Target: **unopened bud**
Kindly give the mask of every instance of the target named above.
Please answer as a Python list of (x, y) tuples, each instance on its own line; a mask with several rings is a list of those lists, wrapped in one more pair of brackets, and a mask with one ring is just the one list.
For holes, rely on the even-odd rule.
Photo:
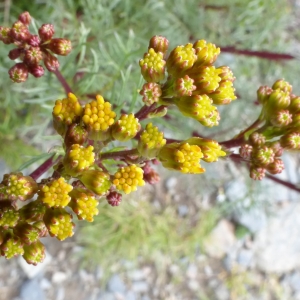
[(31, 21), (31, 17), (29, 13), (29, 12), (26, 11), (21, 14), (19, 16), (18, 20), (22, 22), (25, 26), (29, 26), (29, 25)]
[(40, 65), (32, 65), (30, 66), (29, 67), (29, 71), (34, 77), (38, 78), (43, 76), (44, 74), (44, 68)]
[(8, 74), (9, 72), (9, 76), (13, 82), (19, 83), (24, 82), (27, 80), (28, 76), (28, 69), (26, 65), (27, 64), (22, 63), (18, 63), (13, 66), (13, 67), (9, 69)]
[(156, 51), (154, 52), (162, 52), (164, 54), (166, 53), (168, 49), (169, 43), (168, 39), (162, 36), (156, 36), (158, 35), (154, 36), (150, 39), (150, 40), (148, 49), (152, 48)]
[(33, 35), (29, 38), (28, 43), (29, 45), (33, 47), (39, 47), (41, 43), (41, 41), (38, 35)]
[(54, 26), (51, 24), (44, 24), (39, 28), (38, 32), (40, 37), (43, 42), (47, 41), (51, 39), (55, 32), (54, 30)]
[(107, 202), (108, 200), (109, 205), (114, 206), (119, 206), (122, 200), (122, 194), (119, 193), (115, 191), (110, 191), (110, 193), (106, 196)]
[(14, 60), (20, 57), (20, 56), (23, 51), (23, 50), (19, 48), (15, 48), (15, 49), (10, 50), (8, 56), (11, 60)]
[(58, 55), (66, 56), (67, 55), (71, 52), (72, 48), (71, 41), (67, 39), (59, 38), (51, 39), (51, 40), (49, 44), (47, 44), (47, 48), (51, 50), (54, 53)]
[(48, 71), (53, 72), (55, 72), (59, 67), (59, 62), (57, 58), (51, 54), (49, 53), (47, 53), (44, 58), (44, 62), (45, 66), (46, 67)]

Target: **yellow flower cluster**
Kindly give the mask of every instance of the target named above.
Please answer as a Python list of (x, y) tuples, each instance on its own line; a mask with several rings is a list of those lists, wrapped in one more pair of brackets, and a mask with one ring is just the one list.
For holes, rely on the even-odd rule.
[(127, 141), (135, 137), (140, 128), (139, 120), (131, 113), (132, 114), (123, 114), (119, 119), (112, 127), (112, 135), (114, 139), (121, 141)]
[(139, 167), (133, 164), (133, 165), (128, 166), (120, 168), (119, 169), (114, 175), (113, 183), (119, 191), (123, 191), (125, 194), (129, 194), (131, 192), (136, 190), (138, 185), (139, 186), (143, 186), (145, 183), (143, 179), (143, 170)]
[(72, 185), (68, 184), (63, 177), (60, 177), (60, 178), (52, 181), (42, 186), (38, 194), (39, 195), (38, 199), (49, 207), (63, 207), (67, 206), (71, 199), (69, 195), (69, 192), (73, 189)]

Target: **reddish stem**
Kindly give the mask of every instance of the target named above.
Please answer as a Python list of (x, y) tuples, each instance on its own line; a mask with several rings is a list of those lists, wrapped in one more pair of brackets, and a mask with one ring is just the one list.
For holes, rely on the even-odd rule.
[(140, 120), (141, 120), (146, 118), (149, 112), (151, 112), (151, 111), (156, 105), (156, 103), (151, 104), (153, 105), (148, 106), (144, 105), (135, 115), (135, 117), (139, 119)]
[(135, 147), (134, 149), (128, 150), (119, 151), (113, 152), (109, 152), (101, 154), (101, 160), (108, 159), (121, 159), (125, 158), (125, 160), (127, 156), (130, 156), (139, 155), (138, 151)]
[(286, 181), (285, 181), (274, 176), (269, 174), (266, 174), (266, 178), (271, 179), (271, 180), (284, 186), (295, 191), (300, 192), (300, 188), (298, 187), (294, 184), (290, 182)]
[(60, 82), (64, 89), (67, 95), (69, 93), (73, 93), (73, 92), (71, 88), (64, 77), (58, 69), (53, 73), (55, 74), (57, 78)]
[(266, 51), (254, 51), (245, 49), (245, 50), (236, 49), (234, 46), (229, 46), (225, 47), (221, 47), (221, 51), (224, 52), (238, 54), (248, 56), (253, 56), (258, 57), (263, 59), (274, 60), (276, 61), (281, 60), (288, 60), (295, 59), (295, 57), (289, 54), (282, 53), (278, 53)]
[(55, 159), (55, 155), (54, 155), (49, 158), (34, 171), (28, 176), (30, 176), (35, 180), (36, 180), (43, 174), (51, 168), (60, 158), (60, 155), (59, 157)]

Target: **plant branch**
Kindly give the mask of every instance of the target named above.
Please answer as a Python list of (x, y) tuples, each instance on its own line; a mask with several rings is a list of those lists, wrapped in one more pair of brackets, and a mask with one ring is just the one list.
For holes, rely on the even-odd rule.
[(35, 180), (36, 180), (43, 174), (51, 168), (61, 157), (62, 156), (55, 158), (55, 154), (52, 154), (54, 155), (49, 158), (34, 171), (28, 176), (30, 176)]
[(119, 159), (119, 160), (127, 157), (128, 156), (134, 156), (139, 155), (138, 149), (134, 148), (130, 150), (117, 151), (115, 152), (110, 152), (102, 153), (100, 158), (102, 159), (100, 160), (109, 159)]
[(72, 89), (71, 88), (64, 77), (58, 69), (54, 72), (54, 73), (64, 89), (67, 95), (69, 93), (73, 93)]

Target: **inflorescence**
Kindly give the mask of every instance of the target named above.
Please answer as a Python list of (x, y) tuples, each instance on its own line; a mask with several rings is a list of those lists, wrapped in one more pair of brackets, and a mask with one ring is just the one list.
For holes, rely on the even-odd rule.
[[(220, 118), (217, 106), (230, 104), (236, 98), (233, 86), (234, 76), (228, 66), (214, 66), (220, 51), (216, 46), (203, 40), (176, 47), (168, 54), (168, 40), (161, 36), (155, 36), (150, 39), (148, 50), (140, 61), (141, 74), (146, 81), (140, 91), (144, 105), (139, 112), (127, 114), (123, 112), (118, 116), (110, 102), (98, 94), (91, 102), (84, 104), (70, 91), (65, 98), (56, 100), (53, 110), (53, 127), (62, 138), (65, 154), (57, 159), (52, 176), (39, 182), (37, 176), (25, 176), (21, 173), (6, 174), (0, 184), (0, 251), (7, 259), (21, 254), (30, 265), (42, 262), (45, 256), (45, 247), (39, 239), (48, 235), (63, 240), (73, 235), (74, 224), (73, 217), (91, 222), (99, 212), (97, 207), (100, 200), (105, 198), (110, 206), (117, 206), (121, 203), (123, 194), (129, 194), (146, 183), (153, 184), (159, 181), (159, 175), (152, 166), (161, 163), (163, 167), (184, 173), (197, 174), (206, 172), (199, 162), (211, 163), (231, 153), (216, 141), (199, 137), (191, 137), (185, 140), (175, 140), (166, 138), (163, 132), (151, 122), (144, 126), (139, 122), (153, 116), (163, 117), (171, 106), (177, 108), (184, 117), (193, 118), (203, 125), (209, 127), (218, 125)], [(284, 167), (280, 157), (284, 149), (300, 150), (300, 97), (293, 95), (291, 85), (280, 79), (271, 87), (261, 87), (258, 92), (258, 99), (263, 107), (258, 125), (264, 123), (262, 127), (254, 127), (243, 132), (243, 141), (240, 151), (241, 157), (250, 163), (250, 176), (254, 179), (262, 179), (266, 170), (273, 174), (280, 173)], [(54, 30), (53, 25), (44, 23), (38, 31), (39, 35), (31, 35), (28, 29), (31, 18), (28, 12), (23, 12), (11, 28), (0, 27), (0, 39), (6, 44), (14, 44), (18, 47), (10, 51), (9, 58), (22, 60), (8, 71), (13, 82), (24, 82), (30, 73), (39, 78), (44, 73), (41, 60), (50, 72), (57, 70), (59, 62), (53, 54), (66, 55), (71, 51), (71, 42), (65, 39), (53, 38)], [(135, 148), (120, 151), (112, 149), (112, 142), (121, 143), (131, 141)]]

